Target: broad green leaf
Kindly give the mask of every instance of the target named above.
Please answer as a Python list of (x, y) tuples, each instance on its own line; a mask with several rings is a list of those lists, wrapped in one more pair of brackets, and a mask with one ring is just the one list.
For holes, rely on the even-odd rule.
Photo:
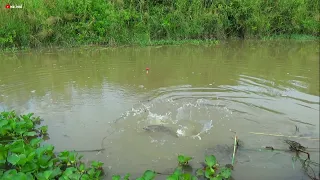
[(35, 113), (33, 113), (28, 113), (27, 115), (30, 120), (31, 118), (34, 114)]
[(98, 161), (94, 161), (91, 163), (92, 167), (97, 168), (99, 168), (103, 166), (103, 163)]
[(47, 152), (48, 153), (49, 152), (53, 152), (54, 148), (54, 146), (50, 144), (46, 144), (43, 146)]
[(222, 168), (220, 173), (218, 174), (221, 174), (222, 177), (227, 179), (227, 178), (231, 177), (231, 169), (227, 168)]
[(204, 174), (204, 170), (203, 169), (199, 169), (196, 171), (196, 175), (199, 176), (203, 176)]
[(25, 128), (26, 122), (27, 121), (18, 121), (20, 122), (16, 122), (17, 129), (18, 127), (22, 129), (27, 129)]
[(43, 174), (46, 179), (49, 179), (50, 177), (53, 172), (52, 170), (46, 170), (48, 171), (44, 171)]
[(32, 136), (30, 137), (35, 136), (38, 134), (34, 131), (30, 131), (32, 132), (26, 132), (22, 134), (25, 136)]
[(180, 155), (178, 155), (178, 159), (179, 163), (186, 163), (193, 158), (191, 157)]
[(16, 175), (14, 175), (12, 179), (23, 180), (28, 180), (28, 176), (25, 174), (21, 172), (17, 173)]
[(192, 175), (188, 173), (186, 173), (182, 175), (183, 179), (186, 180), (191, 180)]
[(135, 180), (148, 180), (144, 178), (144, 177), (140, 177)]
[(45, 152), (45, 148), (41, 147), (40, 147), (35, 150), (37, 151), (35, 151), (38, 159), (41, 159), (42, 156)]
[(83, 174), (81, 178), (81, 180), (89, 180), (90, 178), (88, 174)]
[(82, 162), (79, 167), (79, 171), (82, 172), (85, 170), (85, 166)]
[(70, 152), (68, 158), (71, 163), (74, 163), (76, 160), (77, 153), (75, 152)]
[(69, 175), (73, 174), (73, 172), (77, 170), (77, 169), (73, 167), (71, 167), (67, 168), (64, 172), (63, 175), (67, 176), (71, 176)]
[(99, 178), (102, 172), (101, 170), (96, 170), (95, 175), (96, 178)]
[(87, 169), (87, 174), (91, 177), (93, 177), (95, 173), (95, 169), (91, 168), (88, 170)]
[(15, 127), (17, 128), (12, 128), (14, 129), (14, 133), (17, 134), (16, 137), (18, 135), (19, 136), (25, 133), (26, 133), (26, 129), (19, 127)]
[(42, 126), (39, 128), (43, 133), (47, 133), (48, 127), (49, 126)]
[(26, 172), (27, 180), (35, 180), (34, 176), (29, 172), (27, 174)]
[(129, 180), (130, 175), (131, 174), (127, 173), (124, 178), (124, 180)]
[(211, 168), (207, 168), (205, 171), (205, 177), (208, 178), (212, 177), (214, 175), (215, 171)]
[(165, 179), (168, 180), (179, 180), (179, 175), (173, 174), (169, 176)]
[(81, 176), (82, 175), (78, 172), (75, 172), (67, 177), (71, 178), (69, 179), (72, 180), (79, 180)]
[(20, 159), (18, 155), (16, 154), (12, 154), (10, 155), (9, 155), (7, 159), (9, 163), (13, 164), (11, 165), (16, 165), (19, 161)]
[(13, 178), (17, 173), (18, 172), (14, 169), (10, 170), (9, 170), (5, 172), (4, 172), (3, 176), (0, 178), (3, 180), (12, 180)]
[(222, 180), (224, 179), (220, 176), (216, 176), (218, 177), (213, 177), (209, 179), (211, 180)]
[(10, 126), (14, 131), (16, 129), (17, 123), (15, 121), (11, 121), (8, 125), (10, 125)]
[(36, 154), (34, 151), (32, 152), (29, 154), (28, 153), (27, 160), (29, 161), (33, 160)]
[(3, 127), (3, 126), (8, 124), (10, 122), (7, 120), (0, 120), (0, 128)]
[(184, 163), (185, 162), (184, 159), (185, 159), (183, 155), (178, 155), (178, 162), (180, 163)]
[(199, 179), (195, 176), (192, 176), (191, 180), (197, 180)]
[(12, 128), (10, 124), (8, 124), (1, 127), (3, 128), (0, 128), (0, 132), (4, 135), (7, 135), (10, 130), (11, 132)]
[(11, 122), (11, 123), (10, 125), (10, 120), (8, 124), (2, 126), (2, 129), (9, 130), (11, 131), (13, 129), (11, 124), (14, 123), (15, 126), (16, 123), (15, 122)]
[(30, 141), (30, 145), (33, 147), (38, 147), (39, 145), (43, 140), (39, 138), (35, 138)]
[(173, 174), (175, 175), (179, 175), (178, 176), (182, 174), (182, 170), (180, 168), (176, 168)]
[(22, 165), (21, 172), (33, 172), (39, 168), (39, 167), (36, 163), (32, 162), (27, 162), (23, 167)]
[(217, 161), (216, 162), (216, 157), (213, 155), (209, 155), (211, 156), (206, 156), (205, 158), (205, 162), (207, 166), (212, 167), (215, 165), (216, 165)]
[(68, 162), (69, 160), (69, 151), (62, 151), (64, 152), (60, 152), (58, 156), (60, 160), (65, 161), (63, 162)]
[(20, 154), (19, 157), (19, 162), (16, 164), (21, 165), (23, 165), (21, 166), (25, 165), (25, 164), (27, 161), (28, 160), (25, 154)]
[(79, 162), (83, 157), (83, 155), (79, 155), (78, 158)]
[(113, 175), (112, 178), (112, 180), (120, 180), (121, 178), (121, 176), (119, 175)]
[(69, 176), (61, 175), (63, 176), (59, 177), (59, 180), (71, 180), (67, 177)]
[(46, 179), (43, 172), (39, 172), (36, 174), (35, 175), (37, 179), (46, 180)]
[(62, 172), (59, 167), (57, 167), (53, 169), (52, 172), (52, 173), (50, 177), (52, 179), (56, 177), (57, 176), (61, 175), (62, 173)]
[(2, 164), (6, 162), (7, 154), (8, 154), (6, 149), (5, 146), (1, 145), (0, 146), (0, 164)]
[(143, 176), (145, 179), (146, 180), (153, 180), (154, 179), (156, 175), (155, 172), (150, 170), (146, 170), (143, 175)]
[(39, 164), (41, 168), (48, 168), (53, 166), (53, 160), (55, 159), (51, 159), (52, 157), (53, 156), (46, 155), (42, 155), (39, 160), (38, 163), (39, 161), (38, 165)]
[(29, 130), (30, 129), (34, 128), (35, 123), (34, 125), (33, 121), (29, 120), (27, 120), (26, 122), (26, 126)]
[(18, 140), (14, 142), (9, 146), (9, 151), (16, 153), (22, 153), (24, 152), (25, 144), (23, 141), (24, 140)]
[(4, 175), (9, 174), (13, 175), (16, 174), (17, 174), (17, 170), (15, 169), (10, 169), (12, 170), (8, 170), (4, 172)]
[(48, 163), (48, 167), (51, 167), (49, 168), (53, 167), (54, 161), (54, 159), (51, 159)]

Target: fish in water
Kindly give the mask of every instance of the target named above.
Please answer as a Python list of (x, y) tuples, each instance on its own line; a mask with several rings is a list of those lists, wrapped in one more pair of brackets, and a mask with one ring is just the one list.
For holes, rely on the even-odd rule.
[(168, 134), (175, 137), (178, 137), (177, 132), (172, 129), (172, 128), (161, 125), (150, 125), (148, 126), (147, 126), (143, 128), (145, 131), (152, 132), (160, 132)]

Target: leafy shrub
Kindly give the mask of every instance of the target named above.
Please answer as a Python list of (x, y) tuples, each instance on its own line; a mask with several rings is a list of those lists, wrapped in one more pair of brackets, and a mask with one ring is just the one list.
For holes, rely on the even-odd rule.
[(319, 36), (320, 17), (319, 12), (319, 0), (283, 0), (279, 1), (267, 0), (205, 0), (199, 1), (181, 0), (171, 1), (163, 0), (159, 1), (133, 0), (116, 0), (111, 1), (99, 0), (87, 0), (83, 1), (75, 0), (57, 0), (53, 1), (21, 0), (23, 8), (17, 11), (13, 9), (0, 9), (0, 48), (42, 47), (40, 46), (59, 45), (66, 46), (92, 44), (101, 44), (105, 45), (138, 43), (139, 44), (148, 44), (162, 40), (173, 40), (178, 41), (188, 39), (224, 39), (229, 37), (260, 38), (276, 35), (291, 35), (296, 34), (314, 36)]

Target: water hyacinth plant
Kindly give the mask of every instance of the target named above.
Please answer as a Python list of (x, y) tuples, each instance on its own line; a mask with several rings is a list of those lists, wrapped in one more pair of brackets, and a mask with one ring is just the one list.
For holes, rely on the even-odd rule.
[(64, 151), (58, 154), (54, 152), (54, 146), (48, 144), (44, 144), (43, 136), (47, 135), (48, 126), (37, 126), (40, 122), (40, 117), (34, 117), (32, 113), (25, 115), (18, 116), (14, 111), (10, 112), (2, 112), (0, 115), (0, 179), (5, 180), (19, 179), (28, 180), (39, 179), (43, 180), (56, 179), (62, 180), (77, 179), (89, 180), (96, 179), (101, 179), (103, 163), (94, 161), (90, 166), (86, 166), (81, 160), (82, 156), (80, 156), (75, 152)]

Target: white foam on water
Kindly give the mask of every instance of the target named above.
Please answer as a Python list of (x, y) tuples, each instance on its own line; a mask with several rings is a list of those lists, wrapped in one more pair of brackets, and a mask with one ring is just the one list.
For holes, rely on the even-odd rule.
[(196, 137), (200, 140), (201, 140), (201, 136), (200, 135), (204, 133), (208, 133), (209, 130), (213, 127), (212, 122), (214, 121), (211, 120), (205, 123), (204, 124), (202, 130), (197, 134), (191, 137), (195, 138)]
[(186, 132), (189, 128), (186, 126), (178, 125), (181, 127), (177, 130), (177, 134), (180, 138), (180, 136), (186, 136), (187, 133)]
[[(146, 103), (147, 104), (142, 103), (138, 106), (134, 107), (130, 110), (124, 113), (122, 119), (128, 119), (122, 122), (128, 125), (119, 125), (129, 129), (135, 127), (139, 133), (143, 127), (150, 125), (161, 125), (168, 126), (174, 129), (179, 137), (196, 138), (202, 140), (205, 133), (209, 133), (212, 128), (214, 122), (217, 126), (222, 121), (229, 119), (232, 112), (227, 108), (223, 106), (219, 106), (219, 102), (218, 102), (203, 98), (187, 100), (188, 99), (182, 99), (174, 100), (171, 98), (167, 99), (158, 99), (158, 100)], [(156, 139), (151, 139), (152, 143), (162, 144), (167, 141), (161, 141), (161, 137), (163, 138), (167, 138), (167, 136), (156, 136)], [(131, 127), (127, 126), (131, 124)]]
[(147, 118), (148, 122), (149, 123), (154, 125), (163, 124), (169, 124), (169, 121), (171, 121), (171, 112), (167, 112), (165, 115), (161, 115), (154, 113), (153, 113), (149, 111)]

